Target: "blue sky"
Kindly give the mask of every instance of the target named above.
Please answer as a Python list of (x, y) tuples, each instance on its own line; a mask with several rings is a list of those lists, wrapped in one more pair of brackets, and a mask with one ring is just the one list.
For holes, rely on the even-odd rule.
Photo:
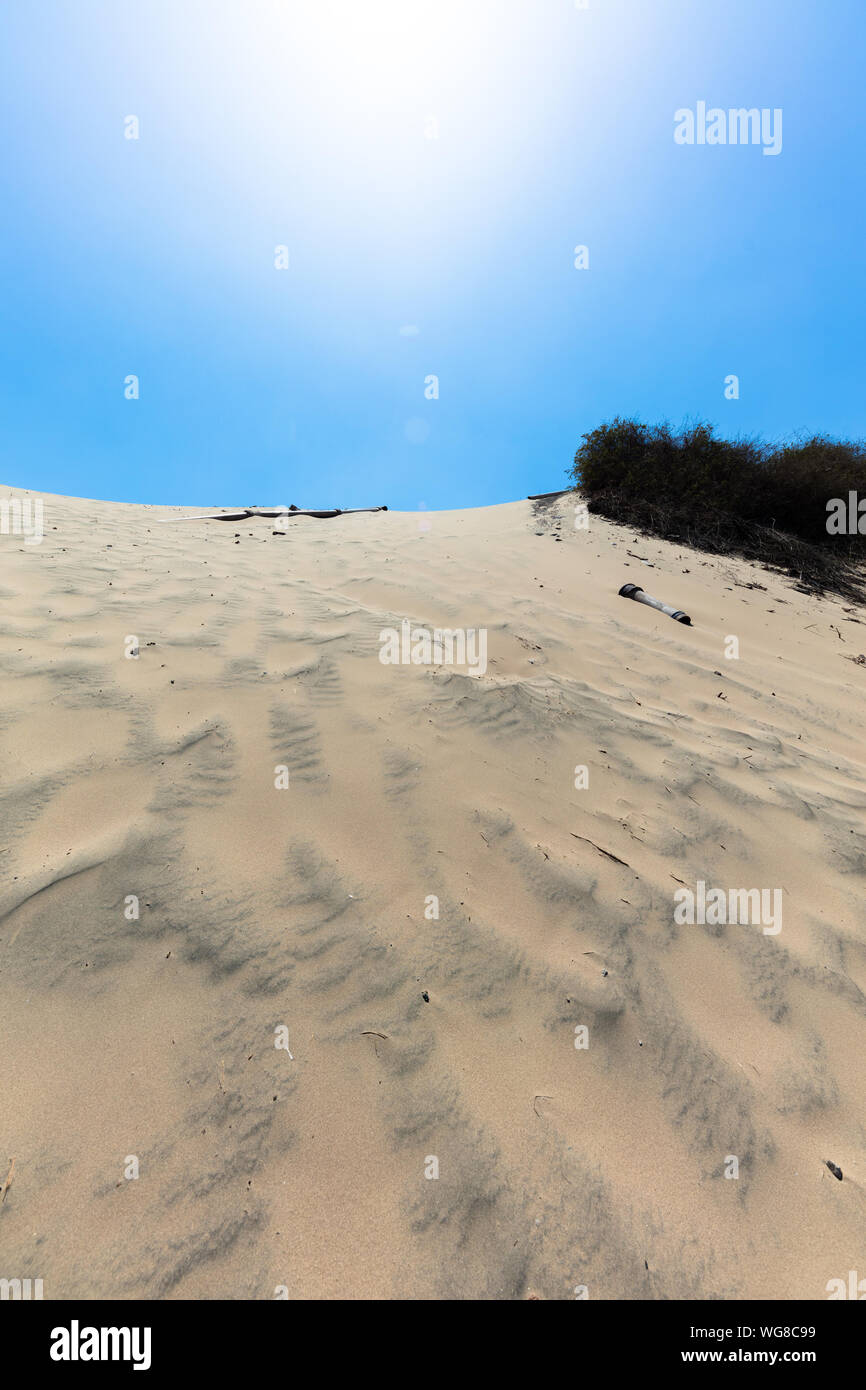
[[(866, 275), (862, 75), (866, 16), (861, 0), (654, 0), (462, 0), (139, 0), (6, 0), (0, 9), (0, 276), (0, 479), (16, 487), (126, 501), (201, 504), (375, 505), (440, 508), (483, 505), (560, 487), (582, 433), (618, 413), (674, 422), (701, 417), (728, 433), (866, 435), (863, 310)], [(759, 145), (676, 145), (674, 112), (697, 105), (783, 109), (783, 151), (767, 157)], [(740, 399), (725, 400), (725, 377), (739, 376)], [(589, 269), (575, 270), (575, 246), (589, 247)], [(275, 247), (288, 247), (288, 270), (275, 269)], [(439, 377), (439, 399), (425, 398), (427, 376)], [(125, 399), (125, 380), (139, 378), (139, 399)], [(138, 140), (124, 138), (129, 115), (139, 119)]]

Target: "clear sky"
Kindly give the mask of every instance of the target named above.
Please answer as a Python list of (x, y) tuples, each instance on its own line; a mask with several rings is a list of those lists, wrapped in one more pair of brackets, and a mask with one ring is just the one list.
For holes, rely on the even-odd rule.
[[(137, 502), (451, 508), (499, 502), (561, 486), (582, 432), (621, 412), (655, 420), (709, 419), (726, 433), (866, 435), (864, 0), (587, 0), (367, 0), (4, 0), (0, 8), (0, 480), (44, 491)], [(782, 109), (782, 152), (766, 156), (762, 145), (676, 143), (674, 115), (703, 102), (710, 108)], [(739, 399), (725, 399), (725, 379), (739, 377)], [(588, 247), (588, 269), (575, 269), (575, 246)]]

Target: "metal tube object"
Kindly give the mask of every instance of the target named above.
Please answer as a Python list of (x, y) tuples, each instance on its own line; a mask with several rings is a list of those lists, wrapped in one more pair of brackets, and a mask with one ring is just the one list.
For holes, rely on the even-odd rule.
[(686, 613), (650, 596), (639, 586), (633, 583), (628, 583), (623, 585), (619, 591), (619, 596), (627, 597), (651, 607), (684, 624), (691, 625), (691, 619)]

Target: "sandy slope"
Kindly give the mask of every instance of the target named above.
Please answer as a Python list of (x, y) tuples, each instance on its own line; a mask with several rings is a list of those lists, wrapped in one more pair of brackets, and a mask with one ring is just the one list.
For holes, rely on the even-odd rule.
[[(827, 1280), (865, 1271), (866, 1153), (863, 668), (845, 659), (866, 650), (865, 617), (745, 563), (712, 560), (593, 519), (589, 533), (574, 530), (568, 500), (429, 515), (392, 514), (294, 522), (284, 538), (268, 522), (159, 524), (175, 511), (47, 497), (44, 544), (0, 535), (0, 866), (0, 1184), (13, 1157), (15, 1174), (0, 1208), (0, 1276), (44, 1278), (46, 1297), (238, 1297), (421, 1297), (569, 1299), (584, 1284), (591, 1298), (824, 1298)], [(488, 628), (487, 675), (380, 664), (379, 631), (405, 618), (430, 626)], [(673, 925), (674, 890), (701, 879), (718, 886), (783, 888), (784, 927)], [(692, 630), (616, 596), (630, 579), (691, 612)], [(290, 767), (290, 789), (274, 788), (275, 765)], [(740, 660), (724, 658), (727, 635), (739, 636)], [(589, 767), (589, 788), (574, 789), (575, 765)], [(424, 918), (428, 894), (440, 898), (439, 921)], [(140, 920), (123, 915), (129, 894), (140, 898)], [(727, 1155), (739, 1157), (739, 1179), (723, 1177)], [(139, 660), (123, 655), (128, 634), (139, 637)], [(590, 1027), (588, 1051), (573, 1045), (580, 1024)], [(124, 1178), (128, 1155), (139, 1158), (139, 1179)], [(273, 1044), (285, 1024), (292, 1057)]]

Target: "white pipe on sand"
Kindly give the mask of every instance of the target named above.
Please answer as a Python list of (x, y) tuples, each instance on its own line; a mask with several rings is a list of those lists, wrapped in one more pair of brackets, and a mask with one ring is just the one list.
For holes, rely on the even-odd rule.
[(675, 609), (645, 593), (641, 587), (633, 583), (628, 583), (623, 585), (619, 591), (619, 596), (627, 597), (651, 607), (684, 624), (691, 625), (691, 618), (681, 610)]

